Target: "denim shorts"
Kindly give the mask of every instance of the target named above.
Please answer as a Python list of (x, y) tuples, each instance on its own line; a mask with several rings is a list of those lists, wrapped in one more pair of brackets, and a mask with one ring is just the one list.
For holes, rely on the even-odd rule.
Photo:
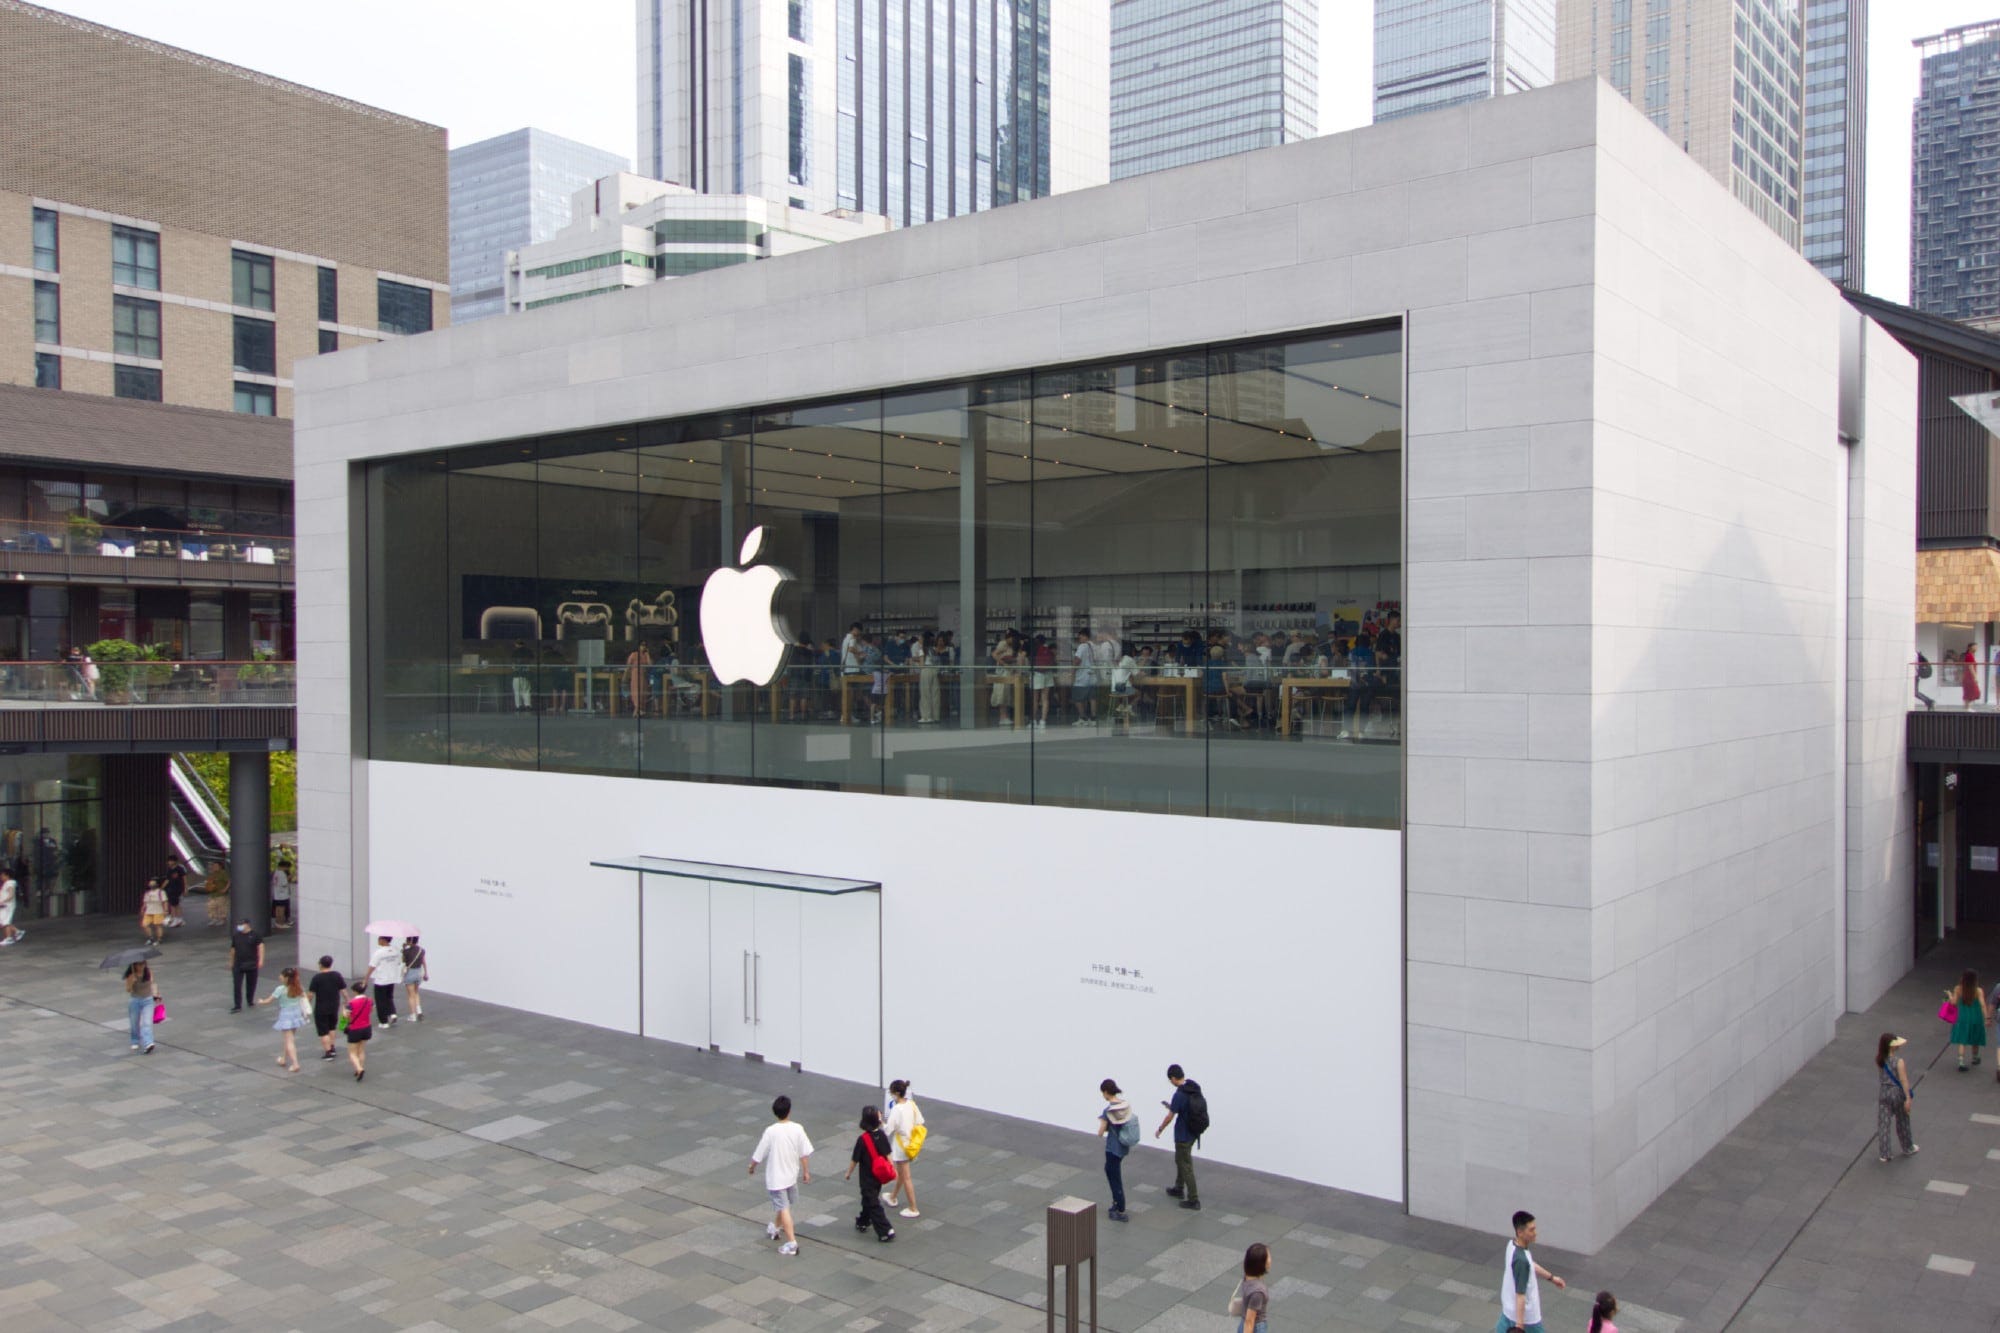
[(796, 1185), (782, 1190), (772, 1189), (767, 1189), (767, 1193), (775, 1212), (783, 1212), (796, 1206), (798, 1191)]

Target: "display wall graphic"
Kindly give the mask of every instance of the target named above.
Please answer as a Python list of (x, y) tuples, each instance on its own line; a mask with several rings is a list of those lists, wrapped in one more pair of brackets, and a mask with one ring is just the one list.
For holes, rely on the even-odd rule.
[[(880, 882), (879, 954), (874, 915), (850, 898), (802, 903), (797, 946), (782, 962), (800, 989), (797, 1057), (808, 1071), (872, 1084), (880, 1070), (930, 1096), (1075, 1131), (1088, 1129), (1102, 1078), (1116, 1078), (1137, 1106), (1171, 1095), (1163, 1070), (1178, 1061), (1205, 1087), (1217, 1126), (1202, 1145), (1206, 1158), (1399, 1201), (1404, 1185), (1401, 833), (1379, 830), (951, 801), (914, 802), (904, 797), (369, 761), (369, 911), (424, 922), (433, 956), (477, 960), (437, 983), (453, 993), (627, 1032), (665, 1037), (714, 1003), (714, 976), (741, 1018), (745, 949), (751, 950), (751, 1020), (756, 1019), (755, 953), (764, 952), (766, 1014), (777, 1002), (774, 951), (712, 932), (705, 887), (651, 889), (639, 930), (634, 873), (590, 868), (592, 858), (647, 854)], [(560, 836), (520, 838), (504, 870), (474, 869), (497, 828), (548, 829), (559, 811)], [(1244, 877), (1243, 865), (1328, 867), (1327, 872)], [(1096, 1169), (1096, 1143), (1076, 1135), (1077, 1166)], [(511, 897), (476, 893), (479, 879), (502, 881)], [(1312, 1132), (1299, 1133), (1299, 1107), (1311, 1108)]]
[(684, 590), (655, 584), (616, 582), (582, 584), (572, 581), (469, 574), (461, 577), (463, 639), (491, 641), (660, 642), (679, 644), (681, 637), (680, 607)]

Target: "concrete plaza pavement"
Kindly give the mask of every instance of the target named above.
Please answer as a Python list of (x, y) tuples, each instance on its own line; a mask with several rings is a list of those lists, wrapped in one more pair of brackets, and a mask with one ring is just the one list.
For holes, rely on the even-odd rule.
[[(306, 1049), (300, 1075), (279, 1071), (270, 1008), (229, 1015), (224, 935), (190, 924), (154, 965), (172, 1014), (151, 1057), (128, 1052), (118, 974), (94, 970), (103, 951), (138, 941), (129, 921), (31, 922), (29, 941), (0, 951), (0, 1323), (5, 1329), (345, 1329), (1000, 1330), (1043, 1327), (1042, 1209), (1060, 1195), (1105, 1196), (1096, 1138), (924, 1100), (933, 1135), (916, 1170), (923, 1213), (886, 1246), (853, 1232), (854, 1186), (840, 1182), (857, 1112), (876, 1090), (434, 994), (421, 1027), (406, 1022), (371, 1043), (368, 1081)], [(1584, 1328), (1590, 1291), (1606, 1285), (1620, 1293), (1623, 1330), (2000, 1328), (2000, 1084), (1931, 1062), (1943, 1045), (1935, 994), (1974, 946), (1941, 947), (1873, 1013), (1844, 1020), (1837, 1040), (1601, 1254), (1583, 1259), (1550, 1245), (1538, 1256), (1573, 1285), (1547, 1301), (1550, 1329)], [(1172, 1158), (1152, 1149), (1127, 1164), (1132, 1223), (1100, 1222), (1102, 1327), (1128, 1333), (1219, 1332), (1244, 1245), (1262, 1239), (1276, 1252), (1274, 1325), (1285, 1330), (1489, 1330), (1495, 1321), (1501, 1237), (1408, 1218), (1393, 1204), (1204, 1163), (1202, 1213), (1183, 1212), (1164, 1196)], [(744, 1166), (777, 1091), (789, 1091), (818, 1150), (815, 1183), (802, 1194), (802, 1254), (786, 1259), (763, 1236), (766, 1206)], [(1929, 1067), (1918, 1097), (1919, 1158), (1876, 1163), (1869, 1050), (1881, 1025), (1910, 1031), (1912, 1067)], [(273, 940), (266, 992), (290, 946)], [(441, 987), (455, 960), (435, 960)]]

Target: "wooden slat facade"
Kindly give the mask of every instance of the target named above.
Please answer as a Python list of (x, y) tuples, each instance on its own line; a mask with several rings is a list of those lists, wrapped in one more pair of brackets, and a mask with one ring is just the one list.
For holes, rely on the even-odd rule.
[(99, 910), (112, 914), (136, 914), (147, 877), (161, 873), (169, 851), (170, 756), (164, 753), (106, 755), (102, 761), (103, 827)]
[(0, 751), (19, 753), (48, 751), (116, 753), (252, 749), (291, 749), (296, 740), (296, 710), (289, 706), (132, 707), (95, 705), (84, 707), (0, 708)]

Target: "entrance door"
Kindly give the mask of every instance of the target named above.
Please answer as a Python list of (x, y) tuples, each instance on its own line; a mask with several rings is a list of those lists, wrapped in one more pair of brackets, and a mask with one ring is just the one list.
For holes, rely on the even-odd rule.
[(802, 1063), (801, 894), (782, 890), (756, 889), (755, 932), (752, 959), (752, 1016), (756, 1031), (752, 1051), (769, 1062), (794, 1065)]
[(753, 966), (755, 950), (756, 900), (759, 890), (749, 886), (711, 881), (708, 885), (709, 907), (709, 970), (710, 992), (709, 1043), (716, 1049), (734, 1054), (748, 1054), (756, 1051)]

